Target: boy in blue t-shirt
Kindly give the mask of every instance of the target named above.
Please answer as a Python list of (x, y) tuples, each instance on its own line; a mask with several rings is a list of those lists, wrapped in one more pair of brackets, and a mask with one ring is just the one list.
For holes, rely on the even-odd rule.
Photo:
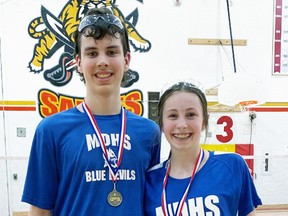
[(75, 58), (77, 62), (77, 71), (85, 83), (86, 89), (86, 95), (83, 103), (74, 108), (48, 117), (42, 120), (36, 129), (32, 145), (22, 201), (31, 204), (29, 215), (82, 216), (92, 216), (99, 215), (112, 216), (143, 215), (143, 202), (145, 178), (145, 174), (149, 167), (159, 163), (160, 155), (160, 143), (161, 135), (158, 125), (153, 121), (134, 114), (124, 109), (120, 97), (120, 87), (124, 74), (128, 71), (130, 62), (130, 52), (127, 31), (123, 23), (108, 8), (97, 8), (89, 10), (81, 21), (75, 35)]

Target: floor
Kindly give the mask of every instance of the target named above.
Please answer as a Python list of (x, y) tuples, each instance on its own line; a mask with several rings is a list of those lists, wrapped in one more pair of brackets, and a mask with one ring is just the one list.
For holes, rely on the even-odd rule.
[[(278, 211), (260, 210), (262, 211), (257, 211), (256, 214), (256, 216), (288, 216), (288, 210), (282, 211), (278, 210)], [(17, 212), (19, 213), (14, 213), (13, 216), (27, 216), (27, 212)]]
[(256, 211), (256, 215), (259, 216), (288, 216), (288, 211)]

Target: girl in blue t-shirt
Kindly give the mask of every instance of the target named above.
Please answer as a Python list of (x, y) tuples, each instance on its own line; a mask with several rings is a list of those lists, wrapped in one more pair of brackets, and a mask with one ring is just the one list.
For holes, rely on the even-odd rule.
[(203, 131), (207, 132), (208, 122), (208, 114), (206, 97), (202, 90), (191, 82), (180, 81), (167, 89), (161, 96), (158, 106), (159, 124), (171, 148), (169, 159), (151, 168), (147, 174), (145, 189), (145, 203), (144, 207), (146, 216), (170, 216), (174, 215), (201, 216), (209, 215), (218, 216), (250, 216), (255, 215), (255, 208), (262, 204), (260, 199), (257, 194), (253, 181), (246, 163), (242, 157), (235, 153), (227, 153), (211, 152), (204, 150), (200, 147), (200, 138)]

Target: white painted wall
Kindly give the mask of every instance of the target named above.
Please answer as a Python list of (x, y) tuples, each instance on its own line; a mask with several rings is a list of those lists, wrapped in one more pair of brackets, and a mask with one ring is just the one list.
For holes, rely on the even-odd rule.
[[(198, 80), (207, 88), (218, 86), (234, 72), (230, 46), (188, 45), (188, 38), (230, 39), (226, 0), (181, 0), (182, 4), (176, 8), (173, 0), (161, 0), (153, 1), (143, 0), (143, 4), (135, 0), (116, 0), (119, 7), (126, 16), (137, 7), (139, 12), (137, 28), (141, 35), (152, 43), (152, 48), (148, 53), (132, 52), (131, 68), (139, 72), (140, 77), (139, 81), (129, 88), (122, 90), (126, 92), (134, 89), (142, 89), (144, 100), (144, 116), (147, 116), (147, 91), (160, 91), (162, 86), (171, 79), (182, 78), (192, 78)], [(1, 77), (0, 88), (1, 101), (37, 101), (37, 94), (40, 89), (45, 88), (67, 95), (84, 97), (84, 86), (75, 75), (69, 85), (61, 87), (55, 87), (44, 80), (42, 73), (36, 74), (29, 72), (27, 67), (32, 55), (33, 49), (37, 41), (28, 36), (27, 27), (31, 20), (40, 15), (40, 8), (42, 4), (57, 17), (67, 1), (45, 0), (38, 1), (34, 0), (19, 1), (15, 0), (0, 0)], [(267, 84), (267, 102), (288, 102), (288, 85), (287, 76), (276, 77), (272, 76), (273, 40), (273, 0), (231, 0), (230, 12), (234, 39), (247, 39), (247, 46), (234, 46), (237, 73), (263, 80)], [(252, 141), (255, 145), (255, 182), (264, 204), (288, 204), (288, 192), (287, 171), (288, 143), (286, 134), (288, 117), (288, 112), (262, 112), (258, 114), (254, 123), (255, 131), (252, 135)], [(25, 112), (1, 111), (0, 120), (0, 171), (9, 175), (0, 175), (0, 215), (7, 215), (7, 212), (27, 210), (28, 206), (20, 202), (23, 184), (25, 178), (26, 162), (22, 157), (28, 157), (32, 138), (36, 125), (42, 119), (37, 112)], [(247, 133), (247, 113), (211, 113), (210, 122), (212, 126), (220, 115), (231, 115), (236, 124), (237, 135), (234, 139), (233, 143), (249, 142), (250, 137)], [(263, 172), (263, 165), (264, 155), (268, 152), (271, 158), (271, 170), (268, 174)], [(63, 50), (59, 50), (55, 55), (46, 61), (44, 66), (48, 68), (58, 63), (58, 59)], [(163, 138), (163, 149), (162, 160), (166, 157), (170, 148)], [(17, 128), (26, 128), (26, 137), (17, 137)], [(10, 160), (6, 163), (4, 157), (20, 157), (17, 161)], [(216, 143), (215, 138), (211, 137), (207, 142)], [(220, 128), (214, 127), (215, 132), (211, 129), (212, 136)], [(17, 174), (17, 179), (13, 180), (13, 174)], [(216, 99), (209, 96), (209, 100)]]

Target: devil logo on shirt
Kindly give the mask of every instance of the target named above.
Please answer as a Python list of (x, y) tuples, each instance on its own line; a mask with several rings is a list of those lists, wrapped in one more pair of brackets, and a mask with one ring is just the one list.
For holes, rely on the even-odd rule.
[[(107, 148), (108, 161), (112, 168), (116, 169), (117, 167), (117, 162), (118, 160), (116, 155), (110, 147), (108, 150)], [(107, 163), (105, 159), (105, 155), (103, 153), (103, 157), (105, 162), (104, 167), (108, 166), (107, 165)]]

